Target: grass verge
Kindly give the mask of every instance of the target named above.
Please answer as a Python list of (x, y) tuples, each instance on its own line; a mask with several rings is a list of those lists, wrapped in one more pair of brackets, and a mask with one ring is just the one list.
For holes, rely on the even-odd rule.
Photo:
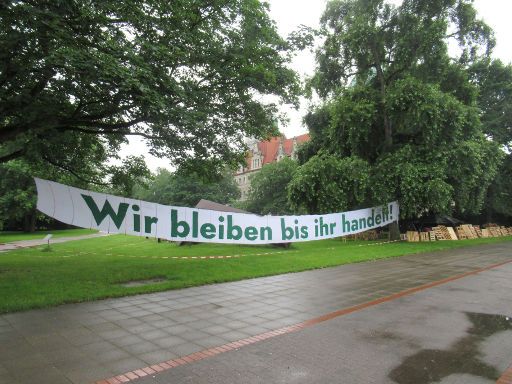
[[(474, 245), (510, 241), (512, 237), (419, 243), (393, 243), (374, 245), (370, 242), (343, 242), (339, 240), (328, 240), (303, 243), (295, 243), (290, 249), (279, 249), (266, 246), (244, 246), (204, 244), (179, 247), (171, 243), (162, 243), (142, 238), (118, 235), (77, 241), (52, 245), (50, 252), (43, 252), (43, 248), (25, 249), (0, 253), (0, 313), (52, 306), (64, 303), (87, 301), (110, 297), (115, 297), (272, 275), (419, 253), (450, 249)], [(119, 284), (131, 281), (162, 278), (166, 281), (154, 284), (131, 287), (125, 287)], [(211, 259), (191, 259), (191, 257), (230, 256), (233, 258)]]

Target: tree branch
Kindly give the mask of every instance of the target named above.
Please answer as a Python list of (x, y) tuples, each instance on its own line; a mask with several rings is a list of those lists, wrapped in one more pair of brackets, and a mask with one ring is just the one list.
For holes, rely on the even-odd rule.
[(158, 136), (151, 135), (141, 132), (122, 131), (118, 130), (106, 130), (104, 129), (100, 130), (88, 129), (77, 127), (63, 127), (62, 130), (75, 131), (88, 134), (101, 135), (112, 135), (135, 136), (139, 136), (143, 137), (147, 139), (160, 140), (164, 140), (165, 138)]
[(111, 185), (107, 183), (103, 183), (89, 179), (85, 178), (79, 174), (71, 168), (62, 164), (60, 164), (54, 161), (46, 156), (43, 155), (43, 159), (52, 165), (58, 168), (68, 172), (74, 176), (78, 179), (87, 183), (92, 184), (104, 186), (108, 186)]
[(31, 128), (28, 126), (22, 126), (16, 125), (12, 126), (6, 125), (8, 126), (0, 126), (0, 144), (10, 141), (14, 140), (16, 137), (24, 133), (29, 131)]
[[(146, 117), (139, 117), (135, 119), (124, 122), (115, 123), (109, 124), (111, 123), (106, 123), (94, 121), (86, 121), (78, 119), (78, 120), (71, 122), (73, 125), (89, 127), (94, 127), (101, 128), (105, 130), (115, 130), (129, 128), (134, 125), (144, 121), (147, 118)], [(64, 127), (56, 127), (59, 128), (66, 128)]]
[(6, 155), (0, 156), (0, 163), (5, 163), (11, 160), (13, 160), (20, 157), (25, 153), (25, 149), (23, 148), (18, 150), (17, 150)]

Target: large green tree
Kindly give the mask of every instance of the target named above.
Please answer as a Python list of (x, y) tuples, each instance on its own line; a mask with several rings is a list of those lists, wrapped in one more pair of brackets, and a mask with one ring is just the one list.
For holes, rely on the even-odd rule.
[(225, 204), (233, 202), (240, 197), (240, 192), (231, 172), (225, 171), (212, 178), (206, 178), (202, 175), (187, 169), (181, 169), (175, 172), (171, 172), (165, 169), (158, 169), (157, 173), (149, 183), (147, 188), (136, 188), (135, 196), (143, 200), (155, 202), (162, 204), (180, 206), (193, 207), (202, 199), (210, 200), (218, 203)]
[(366, 199), (369, 183), (369, 167), (367, 162), (357, 157), (348, 157), (342, 158), (328, 154), (321, 153), (312, 157), (308, 162), (298, 169), (288, 187), (290, 204), (296, 209), (303, 209), (310, 213), (316, 214), (338, 212), (359, 207)]
[(499, 60), (484, 59), (474, 63), (470, 68), (470, 77), (479, 90), (478, 99), (478, 104), (481, 110), (481, 117), (484, 133), (490, 139), (506, 148), (505, 161), (501, 164), (498, 174), (488, 189), (485, 204), (485, 214), (484, 221), (491, 222), (499, 220), (507, 220), (512, 223), (512, 207), (510, 203), (512, 198), (512, 93), (512, 65), (505, 65)]
[[(28, 231), (34, 231), (39, 224), (53, 224), (52, 220), (45, 219), (43, 215), (36, 213), (36, 206), (37, 194), (33, 177), (48, 179), (86, 189), (92, 189), (98, 191), (124, 196), (132, 196), (135, 186), (144, 186), (150, 174), (142, 157), (129, 156), (118, 166), (104, 164), (99, 169), (96, 163), (97, 159), (82, 147), (77, 149), (75, 161), (79, 160), (81, 169), (79, 176), (75, 176), (75, 172), (64, 172), (59, 168), (49, 164), (43, 160), (15, 159), (0, 165), (0, 228), (21, 229)], [(102, 161), (106, 161), (106, 157), (100, 157)]]
[(296, 74), (287, 67), (290, 45), (280, 37), (268, 15), (268, 5), (257, 0), (98, 0), (84, 1), (62, 0), (8, 0), (0, 3), (0, 162), (22, 157), (42, 158), (62, 168), (81, 173), (81, 166), (73, 162), (73, 144), (87, 140), (113, 154), (129, 136), (140, 136), (146, 139), (153, 155), (170, 157), (178, 164), (190, 159), (229, 162), (240, 159), (244, 135), (262, 137), (271, 133), (278, 108), (274, 103), (262, 103), (262, 95), (272, 95), (285, 102), (295, 103), (299, 88)]
[(296, 161), (285, 156), (282, 160), (264, 165), (259, 171), (250, 177), (251, 183), (249, 194), (247, 200), (243, 203), (243, 208), (250, 212), (256, 213), (264, 215), (270, 214), (277, 215), (283, 215), (295, 213), (295, 209), (289, 201), (287, 188), (298, 166)]
[(472, 81), (478, 88), (478, 105), (481, 111), (481, 119), (484, 133), (495, 142), (507, 147), (509, 153), (512, 149), (512, 64), (505, 65), (499, 60), (492, 60), (485, 58), (477, 61), (469, 68), (470, 77)]
[(500, 168), (497, 176), (489, 188), (485, 208), (485, 222), (506, 221), (512, 225), (512, 156), (508, 155)]
[[(319, 152), (344, 159), (358, 158), (366, 162), (368, 171), (351, 174), (361, 186), (369, 174), (370, 180), (364, 201), (380, 203), (396, 199), (400, 201), (402, 217), (411, 218), (430, 212), (478, 213), (482, 208), (487, 188), (495, 176), (502, 157), (498, 144), (485, 138), (478, 106), (478, 85), (471, 81), (469, 67), (489, 54), (494, 44), (492, 30), (478, 18), (470, 0), (404, 0), (400, 6), (393, 6), (382, 0), (334, 0), (329, 2), (322, 19), (325, 40), (317, 55), (318, 67), (309, 85), (322, 99), (322, 103), (305, 117), (312, 136), (312, 142), (304, 148), (300, 158), (305, 168)], [(449, 57), (448, 46), (453, 40), (461, 49), (456, 57)], [(340, 202), (338, 210), (346, 206)]]

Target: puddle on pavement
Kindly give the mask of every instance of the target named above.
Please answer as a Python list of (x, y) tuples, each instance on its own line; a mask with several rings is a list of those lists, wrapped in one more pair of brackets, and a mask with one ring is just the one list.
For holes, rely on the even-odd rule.
[(502, 374), (494, 367), (489, 365), (480, 359), (479, 347), (482, 341), (501, 331), (512, 330), (512, 317), (498, 315), (475, 313), (465, 313), (472, 325), (467, 331), (465, 336), (459, 339), (447, 350), (424, 349), (406, 358), (401, 365), (393, 369), (388, 377), (398, 384), (426, 384), (438, 382), (448, 376), (455, 374), (468, 374), (496, 381)]
[(167, 281), (167, 279), (165, 278), (152, 278), (154, 279), (141, 280), (129, 281), (124, 283), (120, 283), (121, 286), (129, 288), (134, 287), (138, 287), (147, 285), (156, 284), (162, 283)]

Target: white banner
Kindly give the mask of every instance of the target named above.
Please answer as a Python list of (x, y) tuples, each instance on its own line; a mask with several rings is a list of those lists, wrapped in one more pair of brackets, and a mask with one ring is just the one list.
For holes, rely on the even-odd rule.
[(176, 241), (248, 244), (264, 244), (319, 240), (332, 238), (354, 234), (381, 227), (398, 220), (399, 214), (398, 202), (393, 202), (383, 206), (346, 212), (321, 215), (279, 216), (263, 216), (180, 207), (168, 206), (79, 189), (54, 182), (35, 178), (38, 194), (37, 209), (49, 216), (67, 224), (85, 228), (91, 228), (110, 233), (121, 233), (131, 235), (153, 237)]

